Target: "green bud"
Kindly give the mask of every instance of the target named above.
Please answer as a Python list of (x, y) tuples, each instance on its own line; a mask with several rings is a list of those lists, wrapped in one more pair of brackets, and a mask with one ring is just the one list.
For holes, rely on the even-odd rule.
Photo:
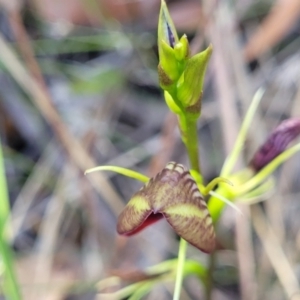
[(187, 61), (185, 69), (178, 82), (177, 87), (177, 97), (184, 107), (191, 109), (189, 110), (199, 109), (200, 113), (202, 91), (203, 89), (203, 83), (207, 65), (212, 52), (212, 46), (210, 45), (206, 50), (197, 54), (192, 57)]
[(179, 42), (175, 45), (174, 50), (176, 59), (180, 62), (180, 61), (184, 61), (188, 59), (189, 57), (189, 43), (186, 35), (184, 35), (180, 38)]
[(178, 43), (178, 36), (173, 22), (170, 16), (168, 9), (164, 0), (161, 1), (161, 5), (158, 23), (158, 41), (159, 53), (161, 49), (161, 42), (163, 41), (172, 48)]
[[(166, 4), (162, 0), (158, 24), (158, 40), (159, 60), (159, 64), (158, 69), (160, 86), (165, 90), (171, 88), (170, 86), (178, 79), (180, 75), (176, 56), (174, 47), (179, 41), (177, 33), (174, 25), (169, 13)], [(184, 42), (181, 44), (184, 45)]]
[(175, 53), (174, 49), (169, 46), (163, 39), (160, 43), (159, 64), (158, 68), (159, 76), (159, 82), (162, 88), (164, 89), (166, 88), (177, 80), (179, 76), (178, 65), (175, 55)]

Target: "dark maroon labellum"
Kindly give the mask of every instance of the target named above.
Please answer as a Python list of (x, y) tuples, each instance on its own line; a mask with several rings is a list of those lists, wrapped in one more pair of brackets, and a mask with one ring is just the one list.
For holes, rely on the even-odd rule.
[(202, 251), (209, 253), (213, 251), (215, 246), (215, 234), (212, 220), (205, 201), (199, 190), (195, 181), (188, 170), (182, 165), (170, 161), (162, 171), (152, 178), (137, 192), (132, 197), (118, 218), (117, 230), (119, 234), (130, 236), (137, 233), (148, 226), (163, 218), (170, 224), (178, 235)]

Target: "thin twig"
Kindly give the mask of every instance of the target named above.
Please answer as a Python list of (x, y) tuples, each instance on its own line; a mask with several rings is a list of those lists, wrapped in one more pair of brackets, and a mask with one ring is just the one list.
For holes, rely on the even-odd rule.
[[(4, 39), (2, 34), (0, 34), (0, 58), (3, 64), (22, 88), (30, 95), (35, 104), (49, 124), (51, 125), (58, 138), (70, 156), (83, 173), (87, 169), (95, 166), (96, 164), (76, 138), (75, 139), (61, 119), (48, 96), (41, 87), (27, 71), (18, 59), (11, 48)], [(120, 198), (114, 189), (100, 172), (89, 178), (93, 186), (107, 203), (115, 214), (119, 214), (123, 207), (123, 204)]]
[[(214, 19), (208, 23), (208, 32), (210, 40), (214, 46), (214, 51), (212, 57), (212, 63), (216, 80), (215, 81), (219, 106), (221, 119), (224, 148), (226, 157), (230, 153), (237, 135), (237, 129), (236, 124), (240, 124), (236, 109), (235, 96), (231, 88), (232, 84), (230, 78), (226, 62), (225, 54), (223, 50), (225, 45), (222, 41), (222, 36), (226, 33), (222, 32), (224, 29), (224, 24), (221, 24), (222, 14), (220, 5), (219, 5)], [(208, 276), (208, 282), (206, 286), (206, 299), (208, 300), (212, 299), (212, 275), (214, 267), (215, 254), (210, 256)], [(236, 165), (241, 166), (242, 164), (241, 160), (239, 160)]]
[[(31, 206), (34, 200), (36, 195), (40, 189), (43, 184), (45, 184), (48, 179), (51, 175), (53, 166), (56, 159), (59, 153), (54, 150), (55, 144), (52, 140), (46, 147), (44, 152), (32, 171), (30, 176), (25, 183), (22, 188), (15, 202), (11, 212), (11, 216), (12, 230), (10, 238), (12, 241), (20, 231), (21, 227), (24, 226), (24, 222), (27, 212)], [(24, 230), (27, 228), (21, 228)]]
[(42, 282), (46, 287), (50, 280), (55, 248), (60, 225), (64, 214), (65, 204), (66, 198), (62, 196), (62, 191), (65, 185), (65, 180), (69, 180), (72, 169), (70, 165), (65, 167), (65, 169), (59, 180), (58, 179), (57, 191), (55, 191), (53, 196), (48, 203), (44, 218), (38, 236), (39, 236), (38, 243), (37, 242), (38, 247), (36, 263), (36, 267), (33, 274), (33, 285), (32, 294), (30, 299), (41, 299), (46, 290), (37, 288)]
[(263, 246), (265, 251), (268, 256), (276, 274), (281, 284), (288, 299), (299, 300), (300, 298), (300, 290), (297, 278), (290, 263), (287, 258), (272, 228), (266, 219), (263, 213), (261, 208), (257, 205), (253, 205), (251, 210), (252, 214), (251, 215), (253, 226)]

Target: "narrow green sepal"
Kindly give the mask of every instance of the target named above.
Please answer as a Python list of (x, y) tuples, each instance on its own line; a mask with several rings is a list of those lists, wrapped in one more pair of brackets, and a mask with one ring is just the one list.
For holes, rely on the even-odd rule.
[[(172, 48), (163, 40), (161, 41), (160, 42), (159, 61), (159, 65), (158, 69), (159, 73), (159, 82), (162, 88), (164, 89), (170, 85), (175, 81), (178, 79), (179, 75), (178, 64), (175, 56), (175, 52), (173, 48)], [(166, 76), (169, 80), (167, 81), (165, 80)], [(162, 71), (164, 74), (164, 76), (161, 76)]]
[(242, 203), (245, 204), (252, 204), (260, 202), (269, 199), (275, 191), (275, 181), (273, 177), (269, 177), (269, 178), (256, 188), (245, 194), (241, 197), (237, 197), (236, 202)]
[(129, 169), (116, 166), (100, 166), (86, 170), (84, 174), (86, 175), (86, 174), (98, 171), (111, 171), (125, 176), (130, 177), (145, 183), (148, 182), (149, 178), (146, 176), (138, 172)]
[(195, 55), (188, 60), (184, 72), (181, 76), (178, 82), (177, 89), (177, 97), (184, 107), (189, 108), (193, 111), (200, 110), (201, 106), (201, 99), (205, 74), (207, 65), (212, 52), (212, 46), (210, 45), (206, 50)]
[(279, 155), (268, 164), (251, 178), (246, 182), (238, 187), (236, 190), (236, 195), (238, 196), (242, 196), (261, 184), (269, 176), (284, 162), (295, 154), (300, 151), (300, 142), (292, 147), (286, 150)]

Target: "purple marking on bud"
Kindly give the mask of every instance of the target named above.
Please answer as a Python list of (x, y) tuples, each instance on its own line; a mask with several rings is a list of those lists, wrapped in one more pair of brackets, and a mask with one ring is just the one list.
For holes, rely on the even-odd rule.
[(279, 125), (270, 135), (267, 140), (258, 150), (255, 154), (251, 161), (249, 165), (257, 172), (259, 171), (269, 163), (286, 149), (289, 143), (293, 141), (300, 133), (300, 118), (292, 118), (286, 120), (279, 124)]
[(175, 47), (175, 38), (173, 34), (172, 30), (169, 24), (165, 15), (164, 13), (163, 17), (164, 15), (164, 24), (166, 25), (165, 30), (165, 34), (168, 38), (169, 45), (173, 48)]
[(170, 46), (173, 48), (174, 48), (175, 44), (175, 38), (168, 23), (166, 23), (167, 27), (167, 32)]

